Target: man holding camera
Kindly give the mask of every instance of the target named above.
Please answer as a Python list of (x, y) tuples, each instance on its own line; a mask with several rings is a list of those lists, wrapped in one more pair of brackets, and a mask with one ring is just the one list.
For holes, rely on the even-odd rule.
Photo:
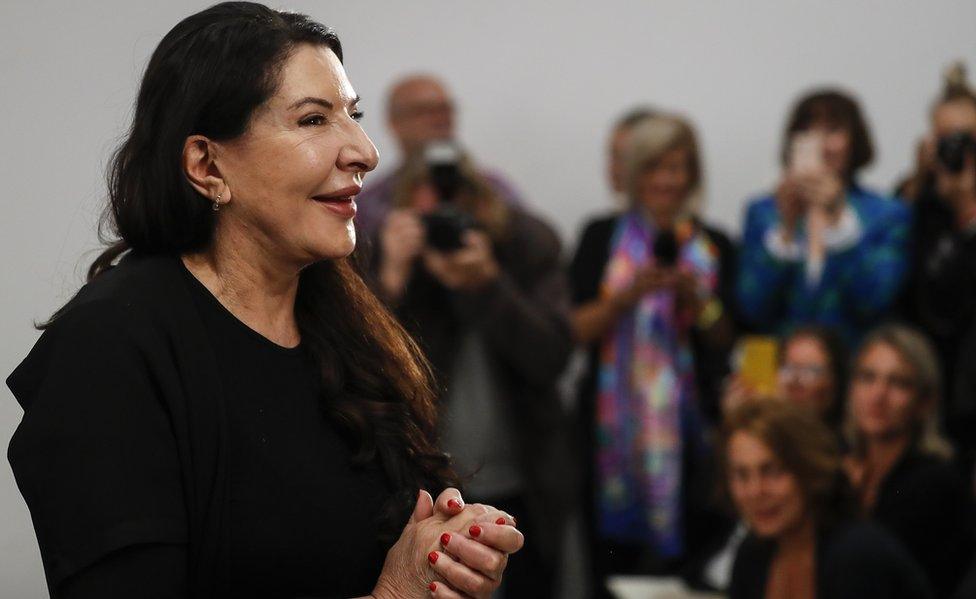
[(567, 423), (555, 386), (572, 349), (568, 322), (568, 293), (560, 263), (560, 243), (554, 231), (505, 194), (506, 190), (474, 166), (471, 160), (452, 140), (452, 106), (441, 86), (428, 79), (414, 78), (394, 87), (389, 120), (404, 150), (405, 159), (384, 189), (361, 202), (364, 210), (375, 210), (362, 228), (373, 242), (368, 269), (373, 288), (422, 347), (432, 364), (440, 394), (441, 445), (452, 457), (469, 501), (489, 503), (513, 514), (526, 534), (527, 544), (508, 567), (503, 590), (505, 598), (551, 598), (565, 517), (573, 494)]
[[(395, 189), (404, 167), (411, 158), (423, 153), (426, 147), (433, 142), (453, 142), (455, 138), (455, 102), (442, 82), (433, 76), (422, 74), (411, 74), (392, 84), (387, 101), (387, 124), (397, 143), (402, 157), (400, 166), (384, 176), (371, 178), (369, 183), (357, 198), (359, 209), (356, 219), (356, 226), (367, 235), (374, 235), (390, 210)], [(482, 170), (481, 174), (502, 200), (513, 205), (522, 205), (521, 200), (511, 185), (498, 173)]]
[(906, 316), (929, 334), (938, 349), (943, 367), (945, 386), (945, 429), (960, 451), (959, 460), (968, 473), (976, 459), (976, 95), (966, 84), (962, 65), (957, 65), (949, 71), (944, 92), (932, 110), (932, 132), (919, 144), (916, 172), (900, 186), (900, 194), (914, 204), (914, 257), (912, 273), (904, 295)]

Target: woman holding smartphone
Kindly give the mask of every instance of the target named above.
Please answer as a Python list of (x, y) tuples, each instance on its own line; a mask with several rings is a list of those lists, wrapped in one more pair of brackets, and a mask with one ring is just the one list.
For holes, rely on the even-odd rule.
[(660, 575), (677, 571), (707, 525), (694, 501), (707, 494), (688, 492), (693, 481), (710, 478), (692, 474), (704, 459), (708, 404), (716, 404), (703, 383), (721, 378), (711, 373), (722, 366), (733, 333), (730, 313), (733, 249), (725, 235), (705, 225), (695, 216), (695, 200), (701, 185), (700, 159), (693, 130), (685, 120), (661, 114), (640, 121), (631, 130), (624, 161), (628, 210), (592, 221), (586, 226), (570, 268), (573, 332), (578, 342), (589, 347), (589, 368), (580, 388), (580, 421), (588, 451), (585, 503), (597, 586), (611, 573)]
[(797, 325), (815, 323), (835, 327), (852, 343), (883, 317), (900, 289), (907, 264), (907, 244), (909, 236), (909, 210), (901, 203), (868, 190), (858, 184), (857, 173), (873, 159), (872, 141), (860, 108), (853, 98), (837, 90), (820, 90), (801, 99), (792, 112), (784, 137), (783, 161), (785, 170), (775, 192), (750, 202), (746, 213), (737, 292), (742, 317), (759, 331), (779, 334)]

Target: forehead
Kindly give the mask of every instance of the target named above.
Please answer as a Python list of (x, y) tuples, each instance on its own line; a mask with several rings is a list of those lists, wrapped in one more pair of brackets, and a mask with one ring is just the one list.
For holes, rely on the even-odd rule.
[(731, 463), (740, 465), (757, 464), (761, 464), (775, 461), (775, 458), (767, 445), (760, 439), (756, 436), (746, 431), (737, 431), (732, 436), (729, 442), (729, 459)]
[(401, 105), (439, 103), (450, 101), (450, 97), (446, 90), (441, 84), (434, 80), (425, 78), (423, 79), (417, 79), (401, 83), (393, 92), (392, 99), (393, 104)]
[(886, 343), (882, 342), (877, 342), (867, 348), (862, 354), (858, 363), (858, 367), (862, 369), (869, 368), (875, 370), (892, 371), (896, 371), (901, 374), (912, 375), (910, 365), (902, 356), (900, 352)]
[(351, 102), (356, 96), (354, 89), (349, 81), (343, 66), (333, 51), (325, 46), (302, 44), (295, 49), (287, 59), (282, 69), (278, 90), (273, 99), (289, 103), (297, 99), (310, 96), (323, 98), (334, 103), (337, 107)]
[(947, 131), (959, 129), (969, 129), (976, 128), (976, 105), (966, 100), (957, 100), (950, 102), (944, 103), (937, 108), (934, 114), (934, 119), (936, 127), (943, 131)]
[(813, 337), (807, 336), (799, 336), (790, 340), (786, 346), (785, 353), (787, 358), (813, 358), (817, 359), (826, 358), (826, 353), (820, 341)]

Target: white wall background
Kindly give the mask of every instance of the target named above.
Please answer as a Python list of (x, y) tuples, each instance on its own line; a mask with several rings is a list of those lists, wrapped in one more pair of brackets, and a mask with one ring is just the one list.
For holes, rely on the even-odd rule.
[[(910, 165), (915, 138), (924, 130), (928, 105), (938, 90), (942, 68), (952, 59), (963, 58), (976, 71), (976, 1), (788, 1), (710, 2), (621, 0), (585, 3), (496, 0), (489, 2), (443, 1), (333, 2), (292, 0), (285, 6), (308, 13), (337, 29), (346, 47), (348, 73), (364, 100), (365, 126), (378, 145), (386, 168), (395, 163), (395, 151), (383, 126), (383, 95), (394, 76), (422, 68), (448, 80), (461, 106), (461, 137), (480, 160), (507, 173), (536, 209), (555, 223), (570, 243), (584, 215), (610, 206), (602, 172), (606, 128), (623, 110), (642, 102), (679, 110), (696, 122), (702, 139), (708, 190), (707, 216), (736, 234), (743, 199), (774, 182), (779, 135), (789, 104), (801, 91), (819, 84), (838, 84), (856, 92), (867, 112), (879, 151), (875, 166), (865, 173), (866, 183), (885, 189)], [(0, 253), (0, 374), (6, 376), (26, 353), (37, 336), (30, 323), (46, 317), (77, 288), (97, 242), (94, 229), (104, 192), (103, 173), (107, 158), (126, 126), (141, 70), (158, 40), (181, 18), (211, 2), (130, 0), (92, 2), (0, 0)], [(46, 597), (38, 553), (28, 513), (5, 462), (0, 465), (0, 597)], [(0, 391), (0, 446), (5, 447), (22, 414), (5, 386)]]

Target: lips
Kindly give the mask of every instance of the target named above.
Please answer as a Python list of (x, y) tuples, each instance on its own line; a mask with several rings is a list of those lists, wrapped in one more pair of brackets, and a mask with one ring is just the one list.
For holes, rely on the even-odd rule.
[(357, 208), (354, 197), (361, 189), (358, 185), (353, 187), (345, 188), (333, 193), (325, 195), (314, 196), (312, 200), (341, 217), (347, 219), (353, 218), (356, 214)]

